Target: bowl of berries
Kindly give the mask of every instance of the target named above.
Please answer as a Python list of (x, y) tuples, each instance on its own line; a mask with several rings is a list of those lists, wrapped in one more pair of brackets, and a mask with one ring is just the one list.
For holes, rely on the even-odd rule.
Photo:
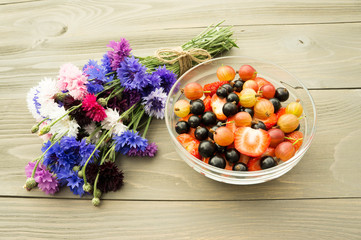
[(284, 69), (274, 64), (247, 57), (224, 57), (213, 59), (193, 67), (180, 77), (169, 93), (166, 105), (165, 118), (168, 131), (176, 150), (182, 159), (196, 171), (211, 179), (231, 184), (246, 185), (262, 183), (279, 177), (291, 170), (302, 158), (310, 146), (316, 130), (316, 111), (314, 101), (304, 84)]

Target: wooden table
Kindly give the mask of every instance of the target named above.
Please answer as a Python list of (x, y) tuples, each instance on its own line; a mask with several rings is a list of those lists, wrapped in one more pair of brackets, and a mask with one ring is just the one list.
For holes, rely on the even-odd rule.
[[(28, 0), (17, 1), (1, 0), (0, 5), (0, 139), (0, 239), (201, 239), (361, 239), (361, 123), (361, 2), (349, 0), (257, 1), (145, 1), (50, 1)], [(125, 37), (130, 41), (136, 55), (152, 55), (157, 48), (177, 46), (190, 39), (210, 24), (225, 20), (225, 25), (233, 25), (239, 49), (232, 49), (227, 55), (246, 55), (272, 62), (286, 68), (305, 83), (314, 98), (318, 114), (317, 134), (310, 149), (299, 164), (287, 174), (273, 181), (253, 186), (233, 186), (213, 181), (192, 170), (176, 153), (171, 145), (164, 121), (153, 121), (148, 137), (159, 144), (159, 152), (155, 159), (138, 159), (122, 157), (119, 162), (126, 175), (125, 185), (119, 192), (104, 195), (100, 208), (93, 207), (88, 197), (80, 199), (67, 190), (62, 191), (54, 196), (48, 196), (37, 190), (28, 192), (23, 189), (25, 179), (23, 167), (40, 153), (41, 140), (28, 132), (34, 122), (26, 107), (25, 97), (28, 90), (45, 76), (56, 77), (60, 65), (66, 62), (72, 62), (80, 67), (89, 59), (100, 59), (109, 41)]]

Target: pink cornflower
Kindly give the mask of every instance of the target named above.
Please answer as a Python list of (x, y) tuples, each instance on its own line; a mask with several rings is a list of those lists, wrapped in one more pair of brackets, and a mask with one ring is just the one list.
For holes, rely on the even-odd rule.
[(83, 99), (83, 98), (87, 93), (87, 88), (86, 84), (88, 81), (87, 82), (87, 77), (83, 74), (81, 70), (74, 65), (70, 63), (61, 66), (59, 73), (57, 85), (60, 90), (65, 91), (69, 91), (69, 93), (74, 99), (79, 100)]
[[(58, 180), (54, 177), (52, 173), (47, 170), (46, 166), (40, 163), (39, 164), (35, 173), (34, 178), (37, 183), (38, 183), (38, 187), (47, 194), (53, 194), (59, 191), (59, 187)], [(31, 176), (36, 163), (34, 162), (29, 162), (27, 166), (25, 168), (26, 175), (29, 179)]]
[(96, 101), (96, 97), (92, 94), (89, 94), (85, 96), (82, 102), (82, 107), (85, 112), (86, 112), (86, 116), (92, 119), (97, 122), (103, 121), (107, 116), (105, 112), (105, 109)]

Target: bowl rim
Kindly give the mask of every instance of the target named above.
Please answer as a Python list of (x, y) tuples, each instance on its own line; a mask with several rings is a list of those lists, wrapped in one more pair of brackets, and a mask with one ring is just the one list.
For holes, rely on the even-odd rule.
[[(197, 65), (191, 68), (184, 73), (174, 84), (168, 94), (165, 109), (165, 120), (168, 131), (174, 144), (178, 147), (190, 158), (197, 164), (204, 168), (213, 172), (217, 172), (221, 174), (229, 175), (235, 177), (255, 177), (259, 176), (270, 175), (278, 172), (289, 167), (292, 163), (296, 161), (304, 155), (310, 146), (312, 142), (316, 132), (316, 126), (317, 114), (315, 104), (311, 94), (305, 85), (300, 80), (287, 70), (280, 66), (279, 65), (255, 58), (247, 56), (226, 56), (224, 57), (219, 57), (208, 60)], [(185, 150), (183, 146), (177, 141), (176, 137), (173, 133), (170, 124), (168, 120), (168, 109), (170, 105), (171, 94), (179, 83), (180, 83), (187, 74), (195, 69), (213, 62), (220, 61), (227, 59), (236, 59), (238, 58), (247, 59), (261, 63), (271, 65), (285, 72), (298, 82), (301, 86), (306, 92), (309, 98), (313, 108), (314, 116), (312, 127), (310, 131), (310, 136), (307, 141), (303, 143), (304, 145), (292, 158), (281, 164), (271, 168), (257, 171), (248, 171), (242, 172), (238, 171), (234, 171), (218, 168), (210, 165), (195, 157)]]

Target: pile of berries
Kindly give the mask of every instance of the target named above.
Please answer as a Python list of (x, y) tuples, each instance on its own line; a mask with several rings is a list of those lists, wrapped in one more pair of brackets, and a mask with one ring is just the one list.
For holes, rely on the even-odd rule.
[(276, 89), (274, 85), (265, 79), (257, 76), (256, 70), (251, 65), (242, 65), (238, 72), (239, 78), (235, 80), (236, 72), (231, 66), (222, 66), (218, 68), (217, 73), (218, 81), (203, 86), (195, 82), (189, 83), (181, 90), (187, 99), (179, 99), (174, 106), (174, 112), (179, 118), (175, 128), (178, 135), (177, 139), (188, 152), (197, 158), (213, 166), (234, 171), (255, 171), (273, 167), (293, 157), (302, 144), (303, 134), (299, 131), (300, 127), (299, 121), (303, 112), (303, 108), (299, 100), (290, 103), (284, 108), (281, 103), (287, 101), (290, 95), (286, 88), (280, 87)]

